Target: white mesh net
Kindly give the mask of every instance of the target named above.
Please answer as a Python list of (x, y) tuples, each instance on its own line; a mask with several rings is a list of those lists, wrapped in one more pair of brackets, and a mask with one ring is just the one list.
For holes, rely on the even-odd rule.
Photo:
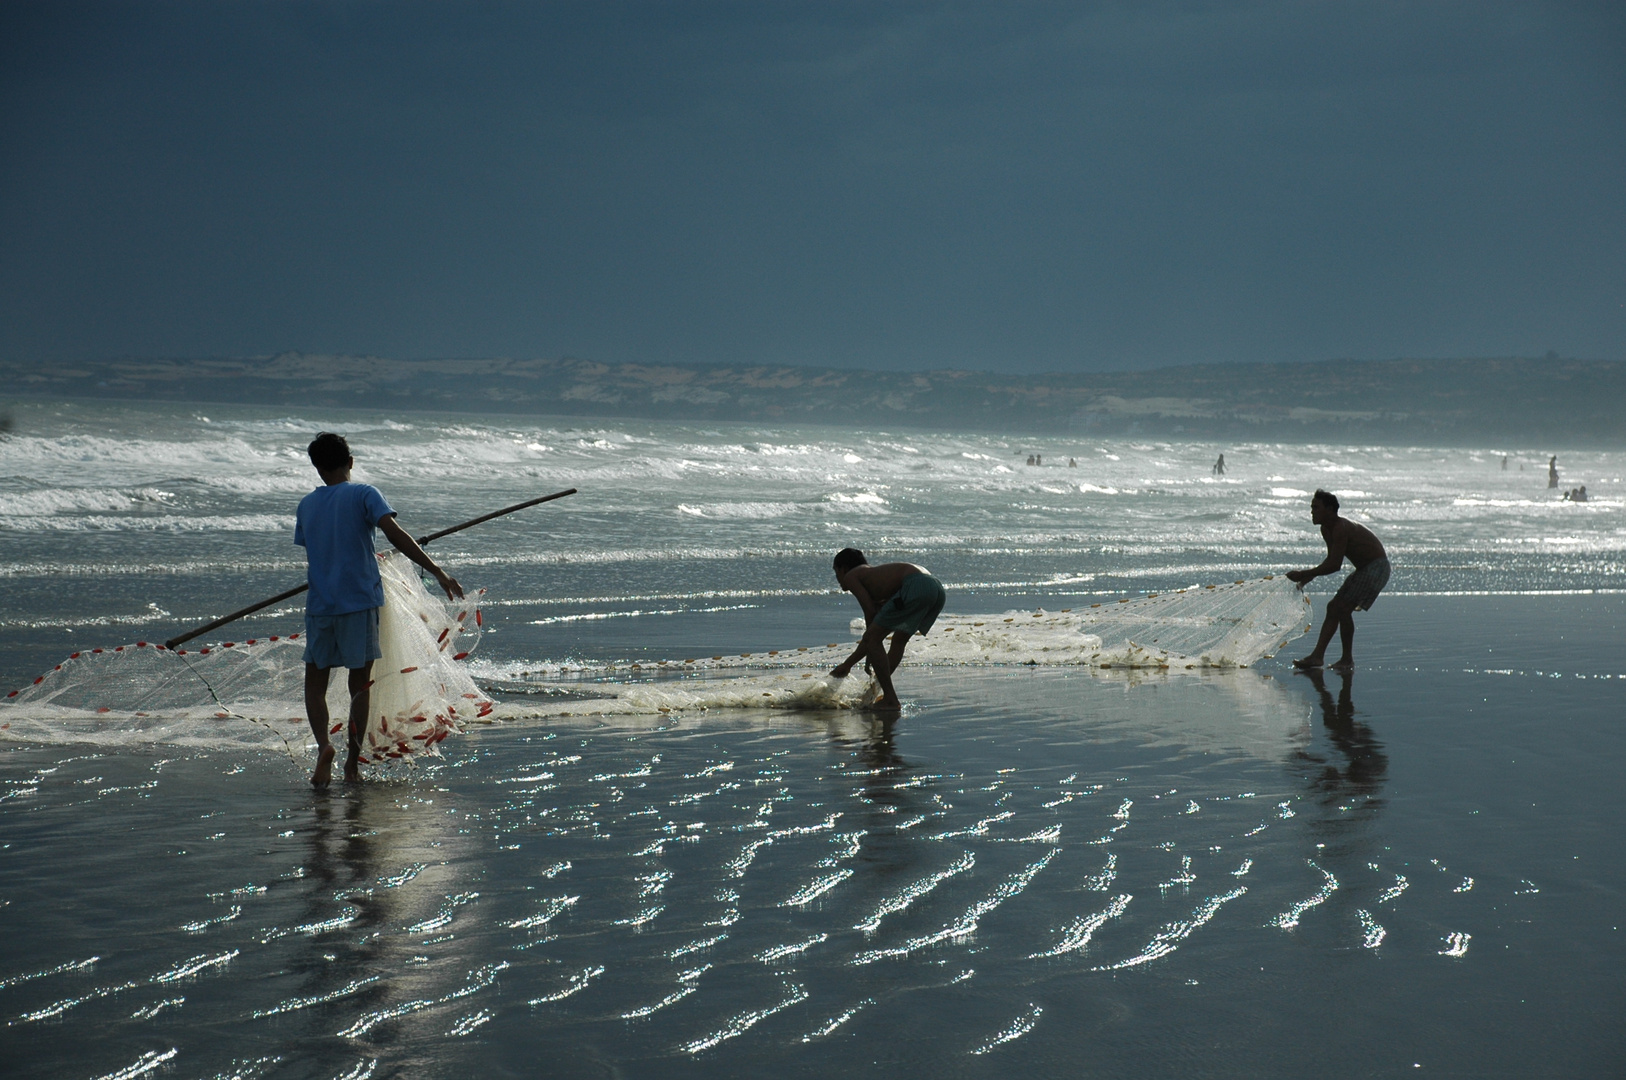
[[(529, 665), (523, 674), (484, 664), (485, 680), (509, 699), (495, 707), (462, 663), (480, 634), (479, 593), (453, 606), (429, 594), (406, 559), (393, 554), (380, 558), (386, 601), (381, 617), (382, 659), (376, 662), (365, 754), (376, 762), (424, 752), (472, 719), (566, 716), (634, 716), (709, 709), (852, 709), (873, 700), (878, 688), (863, 676), (837, 680), (827, 673), (852, 650), (852, 642), (746, 654), (624, 664)], [(0, 728), (10, 737), (52, 741), (304, 745), (302, 640), (291, 634), (175, 653), (146, 643), (76, 654), (0, 706)], [(986, 615), (943, 615), (931, 633), (910, 641), (902, 679), (921, 667), (1064, 666), (1141, 670), (1246, 668), (1306, 631), (1309, 600), (1284, 578), (1273, 576), (1060, 610), (1015, 611)], [(330, 709), (338, 732), (349, 707), (341, 676), (330, 685)]]
[(1285, 578), (1272, 575), (1263, 579), (1197, 587), (1059, 611), (1013, 611), (997, 615), (943, 617), (928, 637), (910, 642), (910, 658), (920, 663), (1074, 665), (1139, 668), (1209, 668), (1246, 667), (1276, 652), (1307, 629), (1309, 599)]
[[(73, 654), (25, 688), (11, 692), (0, 707), (0, 723), (9, 737), (48, 742), (91, 742), (110, 745), (156, 742), (204, 745), (304, 746), (309, 736), (303, 701), (303, 642), (298, 632), (177, 650), (143, 642)], [(362, 749), (367, 760), (379, 761), (434, 751), (435, 744), (493, 707), (462, 663), (480, 636), (482, 589), (453, 604), (429, 594), (406, 558), (392, 552), (378, 558), (386, 598), (380, 617), (381, 659), (374, 662), (368, 727)], [(328, 689), (334, 732), (341, 731), (350, 706), (343, 673), (334, 673)]]
[[(1154, 671), (1245, 668), (1274, 653), (1306, 630), (1309, 601), (1288, 579), (1275, 576), (1186, 589), (1071, 609), (942, 616), (929, 634), (910, 639), (900, 680), (921, 667), (1066, 666)], [(489, 683), (531, 696), (498, 705), (497, 717), (616, 716), (729, 708), (834, 709), (860, 707), (878, 696), (877, 684), (860, 676), (841, 680), (826, 674), (852, 651), (852, 641), (755, 653), (612, 665), (532, 665), (522, 674), (487, 668)], [(855, 619), (850, 626), (855, 636), (863, 632), (863, 620)], [(706, 673), (706, 678), (673, 678), (684, 673)], [(729, 674), (769, 668), (756, 675)]]

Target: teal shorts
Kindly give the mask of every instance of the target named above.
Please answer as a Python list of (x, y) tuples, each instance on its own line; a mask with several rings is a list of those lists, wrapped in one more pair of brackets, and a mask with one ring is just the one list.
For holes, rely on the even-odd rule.
[(943, 585), (930, 574), (919, 572), (906, 577), (897, 592), (882, 605), (876, 616), (876, 622), (883, 630), (910, 633), (927, 633), (944, 607), (946, 597)]
[(379, 633), (379, 607), (337, 615), (323, 616), (306, 615), (304, 662), (322, 669), (336, 668), (360, 669), (381, 656)]

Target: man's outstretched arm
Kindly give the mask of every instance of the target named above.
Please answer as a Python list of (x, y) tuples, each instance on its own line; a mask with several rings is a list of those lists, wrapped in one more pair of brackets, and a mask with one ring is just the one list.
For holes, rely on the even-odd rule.
[[(866, 636), (878, 610), (877, 606), (862, 583), (855, 579), (843, 580), (844, 587), (859, 603), (863, 612), (866, 624)], [(838, 677), (845, 677), (857, 661), (867, 655), (868, 647), (865, 638), (861, 638), (853, 653), (841, 664), (832, 670), (832, 674)]]
[(432, 575), (450, 598), (462, 598), (464, 594), (461, 585), (429, 557), (415, 539), (398, 524), (395, 515), (391, 514), (380, 519), (377, 526), (395, 548)]
[(1328, 541), (1328, 557), (1316, 567), (1306, 570), (1289, 571), (1285, 576), (1290, 580), (1302, 585), (1319, 576), (1334, 574), (1341, 568), (1345, 558), (1347, 543), (1342, 535)]
[(831, 670), (831, 674), (839, 678), (845, 678), (859, 659), (863, 658), (868, 650), (868, 643), (865, 638), (861, 638), (852, 654), (844, 661)]
[(893, 666), (881, 643), (888, 632), (873, 624), (868, 627), (850, 657), (830, 673), (839, 678), (845, 678), (860, 658), (868, 658), (871, 672), (881, 684), (884, 693), (895, 697), (889, 677)]

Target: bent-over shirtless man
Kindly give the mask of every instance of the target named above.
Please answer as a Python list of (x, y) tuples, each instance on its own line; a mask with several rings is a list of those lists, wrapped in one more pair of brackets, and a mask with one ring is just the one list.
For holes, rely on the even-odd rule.
[(1295, 668), (1306, 669), (1323, 666), (1325, 652), (1335, 629), (1340, 631), (1343, 654), (1334, 668), (1352, 669), (1353, 610), (1369, 610), (1389, 580), (1390, 566), (1384, 546), (1367, 527), (1339, 516), (1339, 500), (1331, 493), (1318, 488), (1311, 500), (1311, 521), (1319, 526), (1328, 548), (1327, 558), (1313, 569), (1289, 571), (1285, 576), (1300, 587), (1316, 577), (1339, 572), (1346, 556), (1355, 567), (1328, 604), (1316, 647), (1308, 656), (1293, 661)]
[[(904, 561), (871, 566), (859, 549), (846, 548), (836, 554), (832, 566), (842, 590), (851, 593), (861, 606), (867, 626), (853, 653), (830, 673), (844, 679), (859, 659), (866, 659), (883, 692), (874, 708), (888, 710), (902, 709), (890, 676), (902, 660), (907, 641), (915, 633), (927, 633), (945, 604), (944, 586), (922, 567)], [(883, 642), (889, 632), (893, 636), (889, 652), (883, 648)]]

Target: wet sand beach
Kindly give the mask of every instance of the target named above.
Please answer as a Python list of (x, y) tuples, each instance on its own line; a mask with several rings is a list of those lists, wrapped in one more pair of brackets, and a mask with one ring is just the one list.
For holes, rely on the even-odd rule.
[(1622, 797), (1619, 783), (1622, 602), (1617, 597), (1392, 598), (1363, 622), (1363, 662), (1351, 678), (1290, 675), (1281, 659), (1257, 669), (1195, 676), (1013, 669), (905, 671), (908, 711), (890, 731), (854, 713), (732, 712), (643, 720), (585, 718), (481, 727), (446, 747), (447, 758), (385, 781), (313, 795), (289, 759), (166, 749), (112, 754), (6, 745), (0, 898), (10, 927), (0, 991), (13, 1076), (106, 1075), (160, 1061), (177, 1075), (353, 1076), (564, 1075), (1076, 1074), (1082, 1067), (1117, 1075), (1610, 1075), (1618, 1066)]

